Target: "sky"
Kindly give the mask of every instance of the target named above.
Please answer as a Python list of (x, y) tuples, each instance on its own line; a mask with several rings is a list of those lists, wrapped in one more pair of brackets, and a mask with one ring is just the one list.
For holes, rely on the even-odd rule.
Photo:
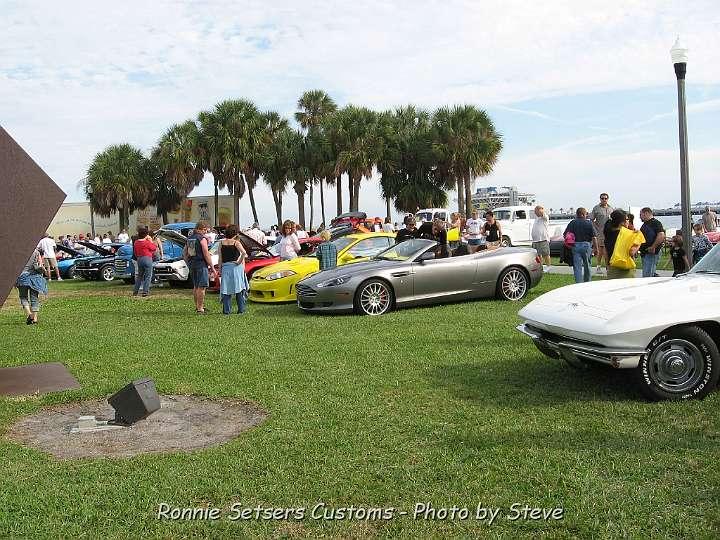
[[(68, 203), (83, 198), (77, 187), (94, 156), (109, 145), (128, 142), (148, 152), (165, 130), (228, 98), (251, 98), (261, 110), (273, 110), (291, 119), (299, 96), (308, 89), (323, 89), (341, 106), (351, 103), (380, 111), (409, 104), (427, 108), (470, 103), (488, 111), (505, 145), (492, 174), (478, 179), (476, 186), (514, 186), (534, 194), (548, 208), (593, 206), (601, 191), (608, 191), (615, 206), (671, 206), (680, 200), (676, 82), (669, 51), (679, 34), (689, 50), (687, 91), (692, 201), (720, 201), (720, 5), (717, 0), (561, 0), (541, 2), (522, 0), (365, 1), (179, 2), (61, 2), (0, 0), (0, 17), (4, 30), (0, 39), (0, 123), (66, 192)], [(371, 215), (385, 215), (376, 178), (363, 181), (359, 206)], [(259, 186), (255, 195), (262, 224), (274, 222), (274, 209), (269, 189)], [(286, 218), (298, 216), (294, 192), (285, 197)], [(241, 203), (241, 226), (252, 220), (247, 196)], [(208, 176), (192, 195), (212, 194), (212, 179)], [(334, 190), (326, 189), (327, 214), (334, 214)]]

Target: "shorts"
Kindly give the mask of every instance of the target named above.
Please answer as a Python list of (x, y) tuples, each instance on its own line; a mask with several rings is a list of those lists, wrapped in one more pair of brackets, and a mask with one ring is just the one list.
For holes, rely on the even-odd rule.
[(57, 263), (57, 259), (54, 257), (43, 257), (43, 264), (46, 270), (57, 269), (58, 267)]
[(468, 239), (468, 245), (473, 246), (478, 246), (484, 243), (483, 241), (484, 240), (479, 238), (475, 239), (472, 238)]
[(537, 252), (539, 256), (544, 257), (550, 256), (549, 241), (545, 240), (545, 241), (532, 242), (532, 246)]
[(204, 266), (193, 266), (190, 268), (190, 272), (193, 285), (194, 288), (208, 288), (209, 284), (209, 274), (207, 266), (203, 265)]

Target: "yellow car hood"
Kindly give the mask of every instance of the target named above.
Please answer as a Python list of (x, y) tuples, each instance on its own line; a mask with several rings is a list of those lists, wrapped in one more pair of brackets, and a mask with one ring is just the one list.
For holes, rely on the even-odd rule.
[(254, 275), (258, 277), (263, 278), (271, 274), (287, 270), (291, 270), (300, 276), (319, 271), (319, 261), (313, 257), (296, 257), (298, 258), (279, 262), (256, 271)]

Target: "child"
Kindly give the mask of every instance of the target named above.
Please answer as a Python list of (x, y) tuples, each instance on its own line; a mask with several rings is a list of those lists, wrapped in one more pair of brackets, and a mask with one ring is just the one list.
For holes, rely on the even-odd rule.
[(681, 236), (676, 234), (672, 240), (672, 246), (670, 253), (672, 259), (674, 272), (673, 273), (673, 277), (687, 272), (689, 265), (685, 251), (683, 248), (683, 240)]
[(700, 222), (693, 226), (694, 234), (692, 237), (692, 250), (694, 263), (696, 263), (713, 248), (712, 244), (703, 231), (703, 226)]

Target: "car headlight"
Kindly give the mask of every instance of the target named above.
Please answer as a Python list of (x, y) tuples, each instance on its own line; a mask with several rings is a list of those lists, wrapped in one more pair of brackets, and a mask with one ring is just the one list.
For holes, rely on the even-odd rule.
[(314, 285), (319, 288), (328, 287), (340, 286), (347, 282), (351, 279), (351, 275), (342, 275), (342, 276), (318, 283), (318, 284)]
[(275, 272), (270, 274), (265, 277), (265, 280), (270, 281), (279, 279), (292, 276), (296, 274), (297, 273), (291, 270), (285, 270), (283, 271)]

